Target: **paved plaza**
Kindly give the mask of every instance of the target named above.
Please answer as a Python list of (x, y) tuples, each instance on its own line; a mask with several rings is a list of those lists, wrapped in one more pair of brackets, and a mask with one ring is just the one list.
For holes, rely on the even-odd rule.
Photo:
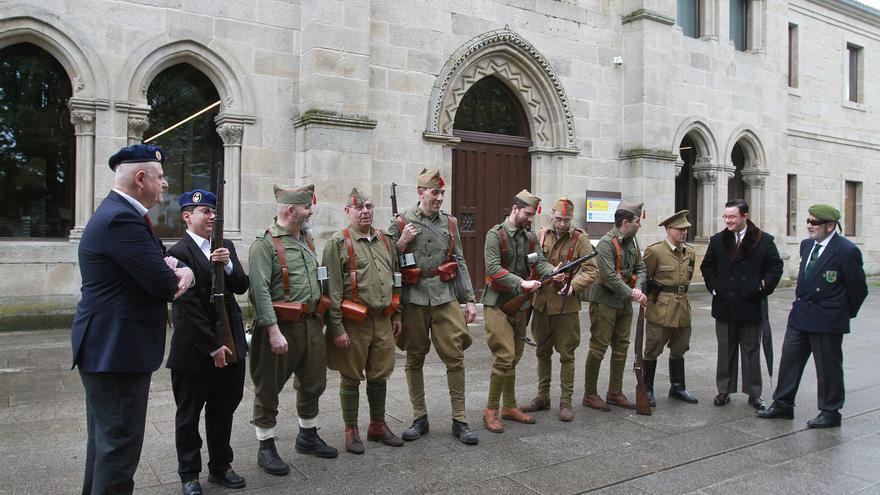
[[(756, 419), (743, 394), (737, 394), (726, 408), (713, 407), (716, 344), (708, 294), (692, 295), (695, 317), (691, 351), (687, 355), (688, 387), (701, 401), (693, 406), (667, 399), (668, 371), (665, 354), (659, 360), (656, 383), (658, 405), (652, 416), (637, 416), (635, 412), (616, 408), (610, 414), (575, 405), (575, 420), (569, 424), (557, 421), (558, 361), (554, 364), (553, 409), (536, 414), (537, 425), (506, 423), (503, 435), (486, 432), (481, 422), (491, 364), (481, 322), (471, 326), (475, 344), (466, 352), (467, 395), (470, 423), (480, 434), (479, 446), (465, 447), (450, 435), (450, 408), (443, 365), (432, 351), (425, 372), (431, 434), (399, 449), (368, 442), (365, 455), (345, 454), (336, 372), (329, 372), (319, 420), (321, 437), (342, 451), (337, 459), (325, 460), (298, 455), (293, 448), (296, 432), (292, 389), (284, 390), (279, 421), (279, 452), (294, 468), (286, 478), (264, 474), (256, 465), (257, 442), (249, 422), (254, 394), (248, 378), (243, 401), (235, 416), (232, 444), (236, 457), (233, 467), (248, 480), (246, 489), (233, 491), (206, 482), (207, 466), (201, 478), (205, 493), (279, 494), (458, 493), (546, 494), (589, 492), (609, 494), (745, 493), (848, 494), (880, 494), (880, 374), (876, 359), (880, 352), (880, 295), (870, 294), (844, 345), (847, 394), (842, 427), (828, 430), (807, 430), (805, 422), (816, 415), (816, 380), (812, 362), (807, 365), (794, 421)], [(83, 390), (78, 373), (70, 368), (69, 330), (0, 333), (0, 494), (78, 493), (82, 479), (86, 434)], [(163, 368), (153, 375), (143, 452), (136, 476), (136, 494), (179, 494), (174, 437), (174, 403), (168, 369)], [(399, 434), (412, 420), (403, 371), (403, 353), (398, 353), (397, 367), (389, 383), (388, 425)], [(777, 364), (793, 290), (781, 288), (770, 300)], [(521, 404), (532, 398), (536, 390), (535, 356), (528, 347), (518, 370), (518, 398)], [(583, 394), (583, 367), (589, 332), (584, 310), (582, 344), (577, 355), (576, 402)], [(368, 421), (365, 394), (362, 386), (361, 427), (365, 432)], [(634, 399), (634, 376), (627, 372), (624, 391)], [(763, 395), (769, 404), (773, 387), (765, 370)], [(608, 376), (607, 357), (600, 376), (600, 390), (604, 390)]]

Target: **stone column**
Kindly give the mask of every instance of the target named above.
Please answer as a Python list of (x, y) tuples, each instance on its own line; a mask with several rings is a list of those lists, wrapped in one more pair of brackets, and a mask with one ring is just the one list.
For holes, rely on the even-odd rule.
[(116, 102), (114, 106), (116, 110), (125, 115), (126, 129), (126, 145), (129, 146), (143, 142), (144, 134), (149, 127), (149, 115), (151, 108), (146, 105), (140, 105), (127, 102)]
[(764, 217), (764, 188), (769, 171), (760, 169), (756, 166), (751, 167), (746, 167), (742, 172), (743, 180), (748, 187), (746, 189), (746, 200), (750, 207), (750, 217), (754, 223), (763, 229), (763, 223), (761, 222)]
[(717, 200), (717, 189), (716, 185), (718, 176), (718, 171), (716, 167), (712, 165), (710, 157), (698, 157), (693, 168), (695, 178), (700, 182), (698, 200), (698, 229), (696, 233), (696, 237), (702, 239), (707, 239), (715, 233), (718, 214), (716, 206)]
[(68, 102), (70, 120), (75, 130), (75, 170), (76, 184), (74, 208), (74, 228), (70, 231), (69, 240), (75, 243), (81, 236), (86, 224), (94, 210), (95, 130), (96, 110), (109, 108), (105, 101), (71, 98)]
[(216, 129), (224, 144), (224, 179), (225, 183), (224, 190), (224, 238), (241, 241), (241, 154), (245, 124), (252, 124), (255, 120), (250, 117), (221, 114), (214, 118), (217, 125)]

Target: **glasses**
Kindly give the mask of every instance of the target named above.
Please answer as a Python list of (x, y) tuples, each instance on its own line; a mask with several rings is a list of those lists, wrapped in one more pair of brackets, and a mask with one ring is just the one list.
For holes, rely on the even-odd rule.
[(807, 224), (814, 226), (817, 226), (829, 223), (831, 222), (829, 221), (814, 219), (808, 219), (806, 220)]
[(367, 204), (360, 204), (352, 205), (352, 206), (356, 211), (360, 211), (364, 209), (368, 209), (366, 210), (371, 211), (374, 209), (374, 205), (370, 203), (365, 203)]

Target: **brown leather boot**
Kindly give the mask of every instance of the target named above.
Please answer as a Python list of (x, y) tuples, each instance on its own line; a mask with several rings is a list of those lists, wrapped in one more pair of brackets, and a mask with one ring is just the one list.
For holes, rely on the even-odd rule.
[(532, 401), (524, 405), (520, 408), (522, 412), (527, 412), (527, 413), (539, 411), (546, 410), (550, 409), (550, 403), (549, 399), (535, 397)]
[(503, 424), (499, 418), (499, 410), (486, 408), (483, 412), (483, 421), (486, 426), (487, 430), (494, 433), (502, 433), (504, 430)]
[(363, 454), (365, 450), (364, 445), (359, 436), (359, 432), (357, 427), (345, 427), (345, 447), (348, 452), (355, 454)]
[(628, 400), (622, 391), (614, 392), (609, 391), (606, 395), (606, 402), (609, 404), (628, 409), (635, 409), (636, 405)]
[(572, 408), (571, 404), (560, 403), (559, 408), (559, 420), (565, 422), (571, 422), (574, 418), (573, 408)]
[(501, 413), (501, 418), (505, 420), (509, 420), (520, 423), (527, 424), (534, 424), (536, 420), (532, 416), (525, 414), (521, 409), (517, 407), (518, 408), (502, 408)]
[(384, 421), (371, 421), (368, 428), (367, 437), (368, 441), (379, 442), (389, 446), (398, 447), (403, 446), (404, 443), (402, 439), (393, 434), (387, 425)]
[(582, 403), (585, 406), (602, 411), (607, 412), (612, 410), (605, 401), (601, 397), (596, 394), (592, 394), (586, 395), (585, 393)]

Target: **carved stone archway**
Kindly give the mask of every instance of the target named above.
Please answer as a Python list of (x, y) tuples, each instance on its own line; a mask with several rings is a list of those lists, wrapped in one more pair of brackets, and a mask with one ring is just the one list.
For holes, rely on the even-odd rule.
[(718, 158), (718, 148), (714, 133), (706, 123), (706, 119), (701, 117), (692, 117), (682, 122), (675, 135), (672, 145), (672, 152), (679, 157), (675, 162), (676, 176), (681, 173), (684, 163), (680, 156), (679, 145), (685, 137), (689, 137), (696, 147), (696, 158), (692, 168), (693, 177), (699, 182), (697, 189), (697, 219), (696, 232), (697, 238), (706, 238), (712, 235), (719, 226), (717, 210), (726, 197), (726, 173)]
[(734, 148), (738, 143), (744, 154), (745, 162), (742, 172), (742, 178), (746, 185), (746, 200), (750, 206), (750, 218), (761, 227), (761, 221), (764, 217), (764, 189), (768, 174), (766, 157), (762, 143), (755, 131), (746, 126), (741, 126), (732, 133), (726, 147), (725, 158), (725, 169), (730, 170), (735, 169), (731, 156)]

